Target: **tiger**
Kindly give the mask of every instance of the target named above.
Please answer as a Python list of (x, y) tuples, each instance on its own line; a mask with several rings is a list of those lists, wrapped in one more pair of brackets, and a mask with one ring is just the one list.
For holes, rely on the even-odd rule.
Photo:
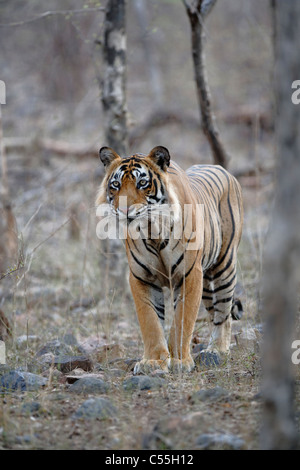
[[(241, 304), (234, 298), (237, 276), (237, 252), (242, 233), (243, 219), (242, 194), (240, 184), (229, 172), (219, 165), (199, 164), (191, 167), (185, 171), (171, 159), (169, 151), (165, 146), (155, 146), (148, 155), (136, 153), (128, 157), (120, 157), (111, 147), (102, 147), (98, 153), (105, 169), (105, 174), (96, 197), (96, 206), (107, 205), (111, 217), (127, 225), (144, 223), (144, 228), (151, 225), (151, 213), (159, 213), (160, 208), (171, 207), (169, 229), (157, 228), (155, 238), (149, 231), (142, 237), (133, 236), (129, 229), (124, 236), (129, 269), (129, 282), (136, 310), (144, 347), (143, 357), (134, 365), (134, 374), (148, 373), (155, 370), (191, 372), (195, 365), (191, 352), (191, 342), (200, 304), (202, 300), (212, 323), (212, 329), (207, 348), (201, 353), (209, 355), (228, 353), (230, 348), (232, 321), (240, 319), (242, 312)], [(168, 338), (164, 337), (166, 291), (171, 296), (174, 312)], [(185, 206), (190, 209), (189, 224), (184, 210)], [(199, 233), (199, 241), (195, 243), (195, 233)]]

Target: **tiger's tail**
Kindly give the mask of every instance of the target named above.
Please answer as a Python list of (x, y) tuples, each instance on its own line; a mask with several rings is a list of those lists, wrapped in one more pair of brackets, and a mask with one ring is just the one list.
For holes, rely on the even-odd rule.
[(233, 299), (233, 301), (231, 311), (231, 315), (234, 321), (235, 320), (240, 320), (242, 317), (244, 312), (242, 304), (240, 300), (238, 299)]

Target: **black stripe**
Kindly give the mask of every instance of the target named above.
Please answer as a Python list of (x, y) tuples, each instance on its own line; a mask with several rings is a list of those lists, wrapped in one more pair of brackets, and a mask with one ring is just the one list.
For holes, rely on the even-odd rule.
[(158, 253), (156, 252), (154, 248), (150, 247), (146, 242), (146, 239), (142, 238), (142, 241), (144, 245), (147, 250), (148, 251), (153, 254), (157, 257), (158, 257)]
[(217, 273), (213, 275), (209, 278), (211, 281), (216, 279), (220, 277), (230, 266), (232, 263), (233, 255), (233, 251), (232, 249), (230, 258), (226, 266), (221, 270)]
[(231, 297), (230, 297), (223, 299), (217, 301), (213, 303), (214, 306), (220, 303), (226, 303), (232, 301), (233, 297), (232, 295)]
[(184, 257), (184, 253), (181, 254), (181, 255), (173, 266), (172, 266), (171, 270), (171, 274), (172, 276), (175, 270), (179, 265), (182, 261)]
[(195, 264), (198, 257), (199, 252), (198, 250), (194, 261), (191, 267), (188, 271), (189, 272), (185, 273), (184, 277), (182, 277), (182, 278), (176, 287), (176, 289), (180, 288), (182, 286), (184, 279), (186, 279), (189, 275), (194, 267)]
[(157, 291), (162, 292), (162, 289), (158, 286), (147, 281), (146, 281), (138, 276), (133, 272), (131, 268), (130, 269), (130, 270), (133, 276), (138, 280), (144, 284), (147, 285)]
[(130, 248), (129, 248), (131, 255), (137, 264), (141, 266), (148, 274), (152, 276), (153, 274), (148, 268), (147, 266), (146, 266), (139, 260), (138, 259), (134, 254)]
[(219, 287), (213, 291), (214, 293), (219, 292), (227, 288), (231, 285), (232, 285), (236, 278), (236, 274), (235, 273), (231, 280), (227, 283)]
[(159, 250), (160, 251), (164, 249), (168, 244), (169, 243), (169, 239), (165, 239), (160, 245)]

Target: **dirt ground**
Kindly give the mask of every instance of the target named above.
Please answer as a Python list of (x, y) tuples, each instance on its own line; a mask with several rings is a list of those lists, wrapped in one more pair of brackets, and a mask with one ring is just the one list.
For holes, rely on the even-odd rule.
[[(225, 1), (216, 8), (207, 25), (207, 62), (215, 111), (222, 136), (231, 156), (230, 170), (237, 175), (243, 189), (245, 213), (245, 225), (239, 252), (237, 293), (246, 311), (241, 321), (234, 322), (231, 353), (218, 366), (204, 369), (199, 366), (190, 374), (164, 375), (158, 388), (154, 382), (145, 390), (124, 387), (132, 375), (132, 364), (143, 354), (142, 341), (129, 288), (118, 260), (96, 236), (95, 195), (103, 174), (100, 162), (95, 158), (79, 158), (71, 155), (59, 156), (31, 145), (21, 150), (10, 149), (8, 156), (8, 173), (14, 212), (18, 223), (20, 248), (24, 259), (24, 267), (0, 282), (0, 305), (12, 325), (12, 337), (7, 340), (7, 366), (0, 368), (0, 379), (7, 371), (19, 369), (47, 378), (47, 386), (35, 391), (16, 392), (0, 395), (0, 449), (143, 449), (258, 448), (261, 419), (260, 381), (261, 377), (260, 355), (264, 320), (261, 305), (263, 254), (274, 188), (274, 130), (259, 117), (266, 115), (272, 122), (271, 72), (272, 66), (272, 49), (268, 2), (260, 2), (260, 14), (246, 2)], [(3, 123), (5, 137), (37, 137), (41, 135), (78, 144), (87, 143), (103, 145), (103, 128), (99, 93), (91, 65), (87, 66), (86, 91), (79, 100), (67, 103), (46, 99), (44, 93), (49, 91), (30, 61), (17, 62), (23, 46), (16, 34), (23, 35), (29, 47), (35, 36), (34, 25), (25, 33), (8, 31), (3, 53), (8, 57), (10, 40), (18, 44), (4, 70), (4, 78), (10, 85), (11, 101), (4, 110)], [(156, 1), (152, 11), (151, 33), (159, 46), (157, 56), (164, 82), (164, 106), (197, 120), (198, 112), (195, 99), (188, 26), (181, 3), (165, 1), (160, 8)], [(184, 168), (196, 163), (212, 163), (209, 149), (201, 130), (172, 123), (149, 131), (133, 152), (147, 152), (156, 145), (164, 145), (170, 149), (172, 158)], [(147, 88), (147, 76), (139, 43), (139, 28), (129, 28), (128, 104), (132, 130), (151, 113), (151, 94)], [(71, 394), (68, 376), (81, 375), (82, 370), (65, 373), (52, 366), (39, 351), (44, 347), (47, 354), (53, 352), (53, 343), (56, 355), (89, 356), (93, 361), (93, 368), (87, 372), (96, 375), (108, 385), (104, 393)], [(87, 399), (95, 396), (106, 398), (115, 406), (113, 416), (93, 420), (74, 418), (74, 413)], [(210, 326), (201, 307), (193, 338), (193, 352), (208, 341)], [(298, 420), (300, 401), (299, 390), (300, 374), (296, 370), (297, 406), (296, 415)], [(18, 71), (28, 72), (29, 62), (34, 69), (20, 81), (15, 78)], [(228, 119), (244, 113), (252, 115), (251, 121)], [(129, 25), (135, 24), (134, 12), (130, 11)], [(211, 390), (205, 396), (198, 395), (199, 390)], [(23, 406), (37, 402), (36, 408)]]

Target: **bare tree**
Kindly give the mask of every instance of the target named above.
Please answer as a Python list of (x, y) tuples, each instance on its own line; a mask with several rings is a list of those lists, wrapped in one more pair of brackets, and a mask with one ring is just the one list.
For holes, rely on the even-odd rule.
[(122, 155), (127, 154), (128, 148), (127, 114), (126, 93), (126, 0), (108, 0), (106, 9), (103, 51), (104, 63), (104, 76), (102, 79), (102, 100), (105, 117), (105, 132), (106, 144)]
[(7, 161), (3, 137), (1, 103), (0, 105), (0, 189), (1, 187), (0, 194), (0, 276), (7, 270), (9, 266), (15, 264), (17, 261), (18, 250), (17, 229), (16, 221), (13, 213), (9, 193), (7, 167)]
[(228, 161), (228, 157), (223, 144), (220, 139), (219, 134), (212, 111), (211, 106), (210, 92), (206, 76), (206, 72), (204, 54), (204, 42), (205, 38), (204, 31), (204, 23), (206, 18), (215, 4), (217, 0), (183, 0), (191, 26), (191, 34), (192, 52), (198, 100), (199, 104), (203, 130), (209, 142), (213, 155), (214, 163), (227, 167)]
[(293, 365), (291, 360), (293, 336), (297, 306), (297, 293), (299, 284), (300, 218), (299, 206), (300, 202), (300, 109), (291, 102), (292, 91), (291, 86), (293, 81), (300, 76), (299, 44), (300, 40), (300, 3), (293, 0), (276, 1), (274, 16), (276, 30), (275, 35), (275, 75), (277, 158), (277, 187), (273, 214), (266, 246), (264, 275), (265, 331), (263, 362), (263, 387), (264, 405), (261, 447), (265, 449), (290, 449), (296, 447), (297, 437), (295, 426), (293, 405), (294, 397), (294, 384)]
[[(100, 36), (95, 43), (103, 46), (103, 61), (102, 65), (103, 71), (98, 78), (102, 96), (102, 101), (104, 114), (105, 140), (105, 144), (112, 148), (120, 155), (127, 155), (128, 147), (127, 110), (126, 87), (126, 0), (107, 0), (104, 27), (104, 40)], [(105, 287), (107, 300), (109, 291), (119, 289), (125, 293), (128, 289), (127, 274), (128, 270), (125, 253), (122, 248), (120, 240), (108, 240), (102, 242), (103, 255), (101, 261), (105, 277), (107, 281)]]

